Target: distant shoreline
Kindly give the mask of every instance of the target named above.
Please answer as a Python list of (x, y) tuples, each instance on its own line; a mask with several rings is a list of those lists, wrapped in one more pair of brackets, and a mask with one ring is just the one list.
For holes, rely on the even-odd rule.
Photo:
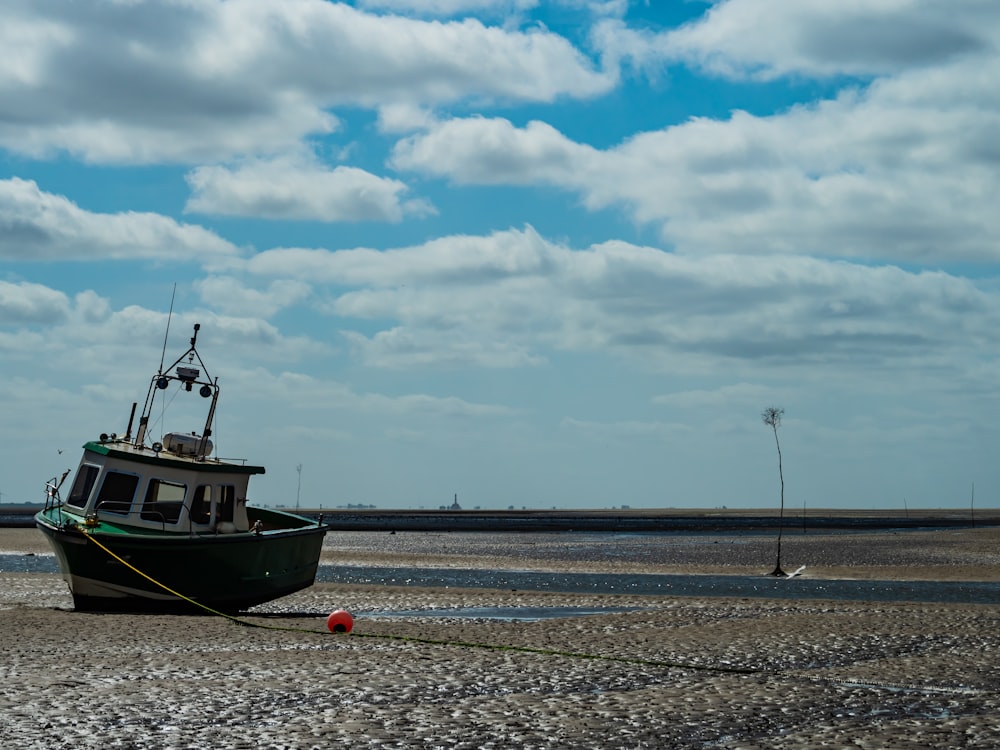
[[(690, 508), (642, 509), (508, 510), (322, 509), (304, 508), (297, 511), (301, 515), (322, 520), (334, 531), (445, 531), (552, 532), (557, 531), (647, 533), (754, 531), (776, 530), (779, 526), (779, 512), (770, 509)], [(786, 529), (813, 529), (817, 531), (849, 531), (899, 529), (966, 528), (977, 526), (1000, 526), (1000, 509), (986, 508), (971, 513), (966, 509), (921, 509), (909, 511), (890, 509), (818, 509), (804, 513), (786, 510), (781, 526)], [(41, 506), (12, 506), (0, 508), (0, 527), (28, 527), (33, 525), (32, 517)]]
[(985, 509), (974, 513), (945, 509), (915, 511), (818, 509), (807, 514), (786, 512), (782, 520), (774, 510), (744, 509), (510, 510), (506, 511), (466, 510), (319, 510), (299, 510), (302, 515), (318, 518), (320, 514), (332, 530), (347, 531), (546, 531), (649, 533), (750, 531), (803, 528), (827, 531), (949, 528), (1000, 525), (1000, 509)]

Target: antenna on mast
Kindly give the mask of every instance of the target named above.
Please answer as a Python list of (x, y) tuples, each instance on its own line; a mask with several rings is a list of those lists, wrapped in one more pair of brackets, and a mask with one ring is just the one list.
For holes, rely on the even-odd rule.
[[(165, 359), (165, 355), (169, 334), (169, 330), (175, 298), (177, 285), (175, 281), (173, 288), (165, 333), (160, 366), (157, 374), (162, 376)], [(148, 426), (149, 414), (145, 407), (144, 412), (140, 418), (140, 422), (134, 443), (136, 447), (143, 446)], [(128, 440), (130, 435), (132, 422), (135, 410), (135, 404), (134, 404), (127, 431), (126, 440)], [(151, 406), (150, 400), (150, 396), (147, 396), (147, 407)]]
[(176, 282), (174, 282), (167, 322), (162, 353), (161, 354), (161, 362), (159, 372), (162, 373), (165, 359), (165, 354), (169, 332), (170, 325), (176, 292)]

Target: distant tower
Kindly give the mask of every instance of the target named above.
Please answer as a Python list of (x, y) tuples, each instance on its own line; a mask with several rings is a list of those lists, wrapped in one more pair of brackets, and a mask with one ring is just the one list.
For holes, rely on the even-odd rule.
[(457, 497), (457, 492), (454, 496), (454, 501), (450, 509), (453, 510), (461, 510), (461, 507), (458, 502)]
[(298, 474), (298, 478), (296, 499), (296, 503), (295, 508), (297, 512), (299, 510), (299, 506), (301, 485), (301, 473), (303, 468), (302, 464), (297, 464), (296, 470)]

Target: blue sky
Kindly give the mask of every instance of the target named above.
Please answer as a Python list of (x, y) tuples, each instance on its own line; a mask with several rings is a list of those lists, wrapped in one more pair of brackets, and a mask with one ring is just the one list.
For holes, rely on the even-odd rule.
[[(92, 2), (12, 0), (0, 12), (0, 261), (0, 492), (4, 501), (41, 500), (44, 480), (76, 465), (80, 444), (102, 432), (124, 432), (132, 401), (141, 402), (160, 358), (172, 292), (177, 285), (168, 356), (184, 350), (193, 322), (201, 322), (200, 350), (223, 389), (215, 436), (219, 454), (267, 466), (252, 488), (257, 502), (294, 504), (300, 463), (303, 506), (439, 507), (457, 494), (464, 507), (774, 507), (778, 500), (777, 455), (762, 409), (784, 407), (781, 436), (788, 507), (970, 507), (997, 505), (1000, 212), (994, 206), (1000, 180), (1000, 5), (980, 2), (765, 0), (690, 2), (464, 0)], [(180, 406), (164, 414), (164, 430), (191, 431), (199, 423)]]

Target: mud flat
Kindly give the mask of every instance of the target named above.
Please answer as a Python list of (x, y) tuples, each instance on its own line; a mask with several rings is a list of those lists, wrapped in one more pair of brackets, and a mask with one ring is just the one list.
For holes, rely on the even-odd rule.
[[(409, 532), (332, 532), (327, 534), (321, 560), (332, 564), (533, 570), (563, 572), (747, 575), (754, 576), (773, 571), (777, 562), (775, 533), (751, 532), (706, 534), (557, 533)], [(933, 580), (1000, 581), (1000, 527), (897, 531), (818, 532), (814, 530), (788, 529), (783, 534), (781, 558), (783, 568), (790, 573), (805, 565), (803, 575), (819, 578), (840, 578), (878, 580)]]
[[(57, 574), (0, 573), (0, 631), (5, 642), (0, 670), (0, 735), (25, 748), (85, 747), (217, 748), (408, 747), (471, 748), (815, 748), (819, 747), (988, 748), (1000, 747), (1000, 675), (994, 665), (1000, 642), (1000, 606), (660, 597), (319, 584), (246, 615), (250, 628), (219, 617), (101, 615), (74, 613), (65, 585)], [(773, 562), (766, 538), (748, 538), (728, 555), (699, 542), (656, 554), (639, 543), (617, 551), (563, 538), (529, 541), (503, 535), (373, 535), (350, 542), (334, 533), (324, 556), (392, 560), (392, 564), (554, 567), (589, 569), (695, 570), (719, 566), (757, 576)], [(941, 580), (980, 580), (996, 568), (997, 529), (963, 531), (794, 538), (785, 550), (790, 568), (811, 554), (824, 575), (877, 568), (872, 577), (941, 575)], [(356, 626), (350, 635), (327, 633), (324, 616), (338, 607), (353, 612)], [(32, 530), (1, 530), (0, 549), (31, 553)]]

